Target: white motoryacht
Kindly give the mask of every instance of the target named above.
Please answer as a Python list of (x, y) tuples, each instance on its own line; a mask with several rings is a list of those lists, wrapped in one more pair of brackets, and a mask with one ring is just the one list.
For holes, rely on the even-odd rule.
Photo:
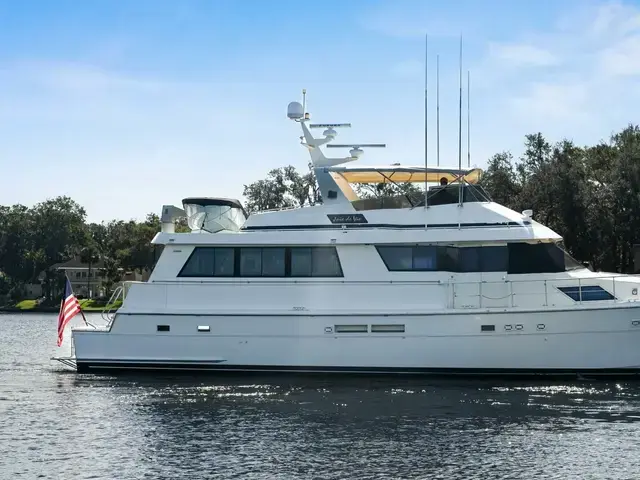
[[(163, 206), (162, 229), (152, 241), (164, 249), (148, 281), (127, 283), (115, 293), (124, 299), (120, 310), (105, 313), (106, 325), (73, 327), (71, 357), (56, 358), (81, 372), (126, 369), (225, 371), (390, 373), (413, 374), (635, 374), (640, 372), (640, 326), (639, 277), (592, 272), (565, 253), (560, 235), (535, 220), (535, 211), (516, 212), (492, 201), (479, 183), (481, 170), (396, 165), (367, 167), (357, 164), (364, 145), (336, 146), (351, 148), (349, 156), (330, 159), (320, 147), (332, 147), (339, 124), (312, 125), (301, 103), (291, 102), (287, 116), (302, 128), (302, 143), (308, 150), (322, 200), (318, 205), (247, 214), (238, 200), (219, 198), (186, 198), (181, 207)], [(419, 201), (409, 197), (358, 199), (352, 184), (414, 181), (430, 186)], [(174, 220), (186, 215), (191, 233), (175, 233)], [(324, 130), (323, 137), (313, 137), (312, 128)]]

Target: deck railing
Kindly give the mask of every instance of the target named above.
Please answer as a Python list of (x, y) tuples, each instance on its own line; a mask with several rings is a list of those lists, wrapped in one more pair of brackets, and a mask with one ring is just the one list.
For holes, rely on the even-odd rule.
[[(212, 287), (248, 285), (259, 287), (287, 285), (295, 289), (286, 292), (294, 304), (299, 299), (309, 298), (309, 291), (297, 295), (295, 287), (306, 289), (311, 287), (324, 288), (339, 286), (339, 290), (331, 290), (330, 296), (338, 294), (350, 295), (354, 293), (364, 300), (362, 288), (371, 287), (372, 299), (379, 298), (383, 286), (396, 287), (387, 293), (409, 309), (417, 309), (421, 302), (414, 301), (424, 295), (424, 303), (434, 308), (453, 309), (488, 309), (578, 307), (585, 304), (614, 303), (637, 300), (639, 285), (628, 281), (630, 277), (621, 275), (580, 278), (508, 279), (489, 281), (458, 281), (452, 278), (443, 280), (422, 281), (416, 280), (380, 280), (376, 281), (334, 279), (212, 279), (151, 282), (126, 282), (114, 292), (109, 304), (113, 305), (119, 299), (125, 299), (133, 283), (159, 289), (156, 295), (158, 306), (169, 307), (169, 303), (183, 295), (195, 306), (203, 298), (207, 298), (215, 292), (207, 293), (196, 292), (190, 289), (208, 285)], [(587, 286), (599, 286), (614, 298), (607, 300), (593, 300), (593, 297), (583, 298), (583, 288)], [(576, 287), (577, 300), (560, 291), (558, 287)], [(115, 316), (115, 308), (104, 310), (103, 317), (109, 324)], [(408, 288), (404, 291), (412, 301), (410, 308), (402, 299), (402, 287)], [(379, 301), (371, 301), (370, 308), (383, 308)], [(227, 289), (220, 291), (221, 296), (229, 293)], [(170, 287), (179, 287), (172, 295)], [(349, 287), (359, 288), (359, 291), (349, 291)], [(420, 287), (429, 288), (429, 292)]]

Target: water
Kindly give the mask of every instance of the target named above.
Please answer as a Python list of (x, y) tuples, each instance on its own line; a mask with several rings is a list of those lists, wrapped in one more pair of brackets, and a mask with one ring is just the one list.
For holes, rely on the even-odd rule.
[(614, 382), (486, 381), (417, 379), (315, 378), (299, 376), (208, 377), (159, 375), (79, 375), (49, 361), (50, 356), (68, 351), (68, 344), (59, 349), (55, 345), (56, 315), (0, 315), (0, 479), (28, 478), (77, 479), (197, 479), (226, 478), (259, 479), (367, 478), (484, 479), (635, 479), (640, 478), (640, 382)]

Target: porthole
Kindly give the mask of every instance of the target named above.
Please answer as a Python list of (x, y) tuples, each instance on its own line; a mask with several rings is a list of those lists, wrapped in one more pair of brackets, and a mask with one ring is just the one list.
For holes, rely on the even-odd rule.
[(545, 324), (537, 324), (537, 329), (540, 330), (544, 330), (546, 328)]
[(511, 331), (513, 327), (511, 326), (513, 325), (504, 325), (504, 330), (509, 331)]

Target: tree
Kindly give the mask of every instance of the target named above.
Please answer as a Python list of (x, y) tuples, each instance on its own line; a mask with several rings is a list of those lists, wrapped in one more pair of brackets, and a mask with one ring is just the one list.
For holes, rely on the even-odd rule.
[(321, 201), (314, 174), (311, 172), (305, 175), (300, 175), (293, 166), (289, 166), (273, 169), (268, 173), (267, 178), (244, 186), (243, 194), (247, 199), (245, 207), (248, 212), (252, 212), (289, 207), (301, 207), (305, 205), (314, 205)]
[(493, 201), (515, 209), (519, 206), (520, 202), (519, 196), (521, 192), (522, 186), (516, 174), (513, 162), (513, 156), (508, 152), (502, 152), (495, 155), (489, 159), (486, 171), (482, 177), (482, 184), (490, 195)]

